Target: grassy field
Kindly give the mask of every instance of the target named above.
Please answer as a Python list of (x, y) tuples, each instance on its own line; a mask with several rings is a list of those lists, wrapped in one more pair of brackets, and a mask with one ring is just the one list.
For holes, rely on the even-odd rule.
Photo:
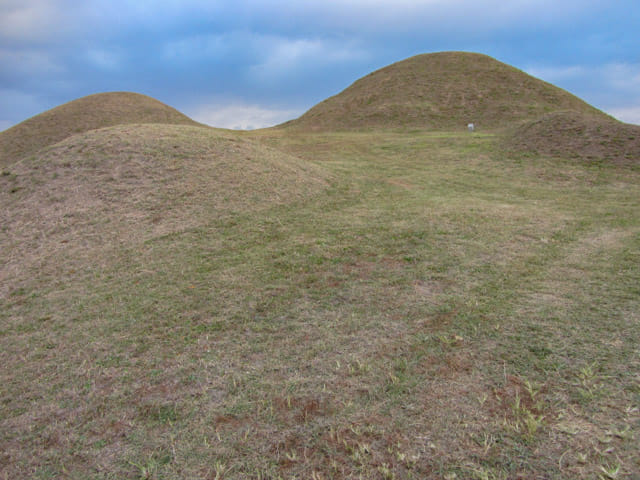
[[(82, 262), (74, 262), (73, 248), (46, 268), (14, 269), (0, 301), (0, 478), (141, 479), (423, 479), (631, 479), (640, 476), (640, 171), (637, 167), (508, 153), (493, 134), (373, 131), (368, 133), (307, 133), (268, 130), (251, 133), (227, 133), (227, 137), (305, 160), (326, 184), (285, 200), (229, 211), (217, 200), (198, 208), (198, 221), (119, 242), (83, 243)], [(9, 196), (21, 177), (8, 166), (0, 179)], [(91, 235), (110, 232), (110, 222), (99, 216)], [(186, 174), (184, 182), (202, 181)]]

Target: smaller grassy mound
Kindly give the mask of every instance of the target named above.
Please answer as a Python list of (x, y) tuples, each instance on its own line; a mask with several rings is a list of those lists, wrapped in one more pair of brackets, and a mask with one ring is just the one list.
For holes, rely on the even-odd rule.
[(507, 137), (506, 143), (509, 148), (514, 150), (560, 157), (577, 158), (594, 161), (606, 161), (623, 165), (640, 165), (640, 126), (621, 123), (613, 118), (600, 115), (596, 116), (572, 111), (553, 112), (534, 120), (526, 122), (513, 129)]
[(148, 240), (207, 225), (230, 215), (256, 211), (306, 198), (325, 188), (325, 176), (321, 171), (297, 158), (241, 138), (236, 134), (200, 127), (150, 124), (146, 125), (124, 125), (95, 130), (75, 135), (5, 169), (0, 177), (0, 226), (0, 285), (10, 285), (9, 278), (19, 281), (35, 269), (56, 271), (62, 265), (85, 262), (108, 255), (112, 248), (138, 245)]
[(0, 133), (0, 166), (8, 165), (49, 145), (54, 144), (72, 135), (95, 129), (122, 124), (152, 123), (197, 125), (197, 123), (173, 108), (145, 95), (127, 92), (110, 92), (87, 96), (56, 107), (33, 117)]

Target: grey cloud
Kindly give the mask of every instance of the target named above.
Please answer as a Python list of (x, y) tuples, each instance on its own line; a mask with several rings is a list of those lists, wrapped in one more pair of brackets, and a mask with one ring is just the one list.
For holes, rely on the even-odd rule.
[[(621, 0), (613, 4), (599, 0), (521, 0), (507, 1), (431, 0), (310, 0), (305, 2), (253, 0), (222, 1), (198, 0), (134, 1), (6, 0), (0, 4), (0, 61), (9, 67), (0, 71), (0, 103), (11, 104), (3, 113), (4, 121), (20, 122), (36, 102), (44, 109), (86, 94), (109, 90), (134, 90), (156, 97), (176, 107), (193, 108), (213, 97), (228, 105), (258, 105), (265, 110), (304, 110), (330, 95), (335, 94), (366, 73), (415, 54), (441, 50), (481, 51), (518, 67), (540, 65), (554, 68), (631, 63), (638, 60), (634, 25), (638, 20), (637, 0)], [(600, 76), (563, 84), (575, 94), (580, 86), (591, 91), (609, 89), (607, 105), (614, 105), (612, 98), (627, 93), (629, 88)], [(33, 99), (21, 109), (18, 102), (1, 99), (9, 91), (18, 90)]]

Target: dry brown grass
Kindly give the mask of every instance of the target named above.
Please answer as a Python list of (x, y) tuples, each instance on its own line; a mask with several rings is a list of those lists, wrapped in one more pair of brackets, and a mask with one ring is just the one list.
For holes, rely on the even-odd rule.
[(6, 166), (49, 145), (56, 143), (71, 135), (99, 128), (123, 124), (150, 123), (197, 125), (197, 123), (171, 107), (145, 95), (127, 92), (110, 92), (87, 96), (56, 107), (29, 119), (0, 133), (0, 167)]
[(360, 79), (341, 93), (318, 104), (298, 119), (287, 123), (282, 126), (314, 130), (357, 130), (373, 128), (418, 128), (428, 130), (464, 130), (469, 122), (474, 122), (480, 131), (506, 127), (518, 121), (534, 118), (546, 113), (559, 110), (570, 110), (603, 115), (594, 108), (567, 92), (485, 55), (460, 52), (444, 52), (415, 56), (376, 71)]
[(151, 124), (115, 126), (74, 135), (40, 152), (39, 156), (14, 163), (0, 180), (2, 266), (0, 270), (0, 296), (15, 287), (14, 278), (24, 277), (25, 272), (37, 270), (73, 270), (90, 258), (101, 258), (115, 246), (122, 247), (137, 245), (149, 239), (187, 230), (236, 213), (259, 210), (314, 194), (325, 186), (325, 176), (319, 169), (269, 148), (224, 132), (202, 127)]
[(549, 155), (567, 158), (578, 158), (590, 161), (602, 161), (624, 165), (640, 165), (640, 126), (625, 124), (609, 117), (592, 115), (571, 111), (563, 111), (548, 114), (534, 120), (526, 122), (514, 129), (507, 135), (506, 144), (508, 148), (540, 155)]

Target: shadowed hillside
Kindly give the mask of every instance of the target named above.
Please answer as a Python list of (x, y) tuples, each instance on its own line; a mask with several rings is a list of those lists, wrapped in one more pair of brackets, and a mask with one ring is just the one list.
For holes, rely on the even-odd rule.
[(59, 142), (71, 135), (99, 128), (123, 124), (148, 123), (200, 125), (173, 108), (145, 95), (127, 92), (110, 92), (87, 96), (56, 107), (33, 117), (0, 133), (0, 166), (7, 165), (46, 146)]
[(509, 148), (534, 154), (541, 154), (566, 157), (576, 157), (588, 160), (600, 160), (622, 164), (640, 164), (640, 126), (622, 123), (612, 118), (601, 115), (597, 116), (579, 113), (574, 111), (564, 111), (551, 113), (534, 120), (523, 123), (512, 130), (506, 139), (506, 143)]
[(408, 127), (435, 130), (457, 130), (466, 128), (467, 123), (474, 122), (478, 128), (486, 130), (506, 127), (517, 121), (534, 118), (546, 113), (559, 110), (571, 110), (599, 114), (597, 110), (565, 91), (485, 55), (459, 52), (444, 52), (415, 56), (376, 71), (360, 79), (345, 90), (313, 107), (301, 117), (283, 125), (313, 130), (340, 130)]

